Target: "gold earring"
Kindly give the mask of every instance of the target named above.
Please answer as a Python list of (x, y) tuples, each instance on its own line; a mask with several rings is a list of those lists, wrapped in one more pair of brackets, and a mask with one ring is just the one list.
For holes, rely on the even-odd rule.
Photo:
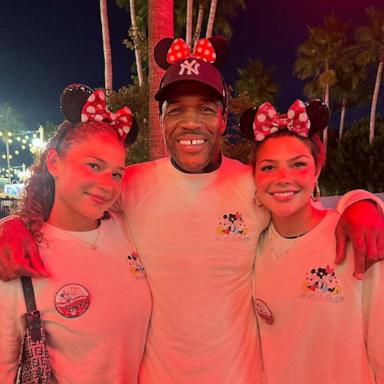
[(320, 195), (320, 190), (319, 185), (317, 180), (316, 180), (314, 188), (314, 192), (313, 190), (312, 195), (311, 197), (314, 202), (318, 202), (320, 199), (321, 193)]

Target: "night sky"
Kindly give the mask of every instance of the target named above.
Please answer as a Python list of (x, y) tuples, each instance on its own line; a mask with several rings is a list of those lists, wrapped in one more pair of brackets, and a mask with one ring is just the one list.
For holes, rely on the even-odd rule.
[[(103, 86), (104, 69), (99, 8), (99, 2), (95, 0), (66, 0), (62, 1), (38, 0), (33, 2), (25, 0), (1, 0), (0, 17), (0, 103), (9, 102), (23, 117), (27, 128), (31, 130), (37, 129), (39, 123), (51, 122), (59, 123), (62, 119), (58, 104), (58, 98), (65, 85), (74, 82), (81, 82), (93, 87)], [(307, 25), (320, 25), (324, 17), (333, 11), (336, 16), (345, 20), (352, 19), (357, 25), (366, 21), (364, 9), (371, 5), (383, 7), (383, 0), (272, 0), (266, 1), (246, 0), (247, 8), (234, 21), (234, 33), (230, 59), (223, 69), (227, 82), (232, 83), (236, 78), (236, 67), (245, 66), (249, 58), (259, 58), (269, 65), (275, 66), (275, 78), (280, 88), (276, 106), (283, 112), (295, 98), (302, 97), (303, 84), (292, 75), (292, 66), (295, 59), (297, 45), (306, 39)], [(135, 56), (122, 45), (130, 25), (130, 19), (126, 11), (118, 8), (113, 0), (109, 0), (109, 16), (115, 89), (130, 82), (130, 69)], [(357, 117), (365, 111), (356, 111), (349, 115), (349, 119)], [(384, 107), (382, 101), (377, 111), (384, 113)]]

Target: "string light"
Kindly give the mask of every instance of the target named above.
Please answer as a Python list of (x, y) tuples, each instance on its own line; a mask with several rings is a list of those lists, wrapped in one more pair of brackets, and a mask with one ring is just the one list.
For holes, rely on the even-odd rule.
[[(26, 170), (33, 161), (34, 155), (37, 157), (45, 145), (43, 138), (43, 127), (42, 126), (36, 131), (18, 132), (4, 131), (0, 131), (0, 161), (3, 165), (0, 169), (0, 178), (8, 179), (10, 183), (18, 183), (25, 179)], [(19, 165), (22, 161), (23, 165)], [(26, 167), (25, 163), (29, 164)]]

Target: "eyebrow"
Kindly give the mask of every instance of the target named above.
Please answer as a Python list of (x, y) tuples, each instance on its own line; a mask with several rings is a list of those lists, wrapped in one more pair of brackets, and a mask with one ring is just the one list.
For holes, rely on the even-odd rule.
[[(95, 156), (87, 156), (101, 162), (104, 164), (106, 164), (106, 161), (102, 159)], [(125, 168), (120, 166), (117, 166), (118, 169), (124, 172), (125, 172)]]
[[(301, 155), (294, 157), (288, 160), (288, 161), (292, 161), (305, 157), (303, 158), (309, 159), (309, 157), (305, 155)], [(265, 161), (266, 162), (276, 162), (279, 160), (271, 159), (262, 159), (257, 162), (257, 164), (261, 163)]]

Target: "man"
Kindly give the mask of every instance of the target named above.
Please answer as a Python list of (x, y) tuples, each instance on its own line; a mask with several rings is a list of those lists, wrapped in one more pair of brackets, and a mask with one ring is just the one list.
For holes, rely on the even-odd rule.
[[(122, 203), (141, 258), (145, 267), (153, 298), (153, 312), (139, 382), (146, 384), (197, 384), (221, 384), (230, 383), (247, 384), (261, 382), (262, 369), (256, 318), (252, 305), (251, 282), (254, 254), (258, 237), (269, 221), (268, 213), (253, 204), (254, 185), (250, 168), (236, 161), (223, 157), (220, 151), (220, 136), (224, 131), (227, 119), (226, 91), (220, 72), (212, 65), (196, 58), (187, 58), (171, 65), (165, 75), (156, 98), (160, 102), (161, 113), (160, 118), (171, 157), (129, 167), (125, 176)], [(0, 241), (4, 243), (0, 260), (15, 260), (12, 249), (8, 248), (6, 225)], [(373, 204), (366, 202), (367, 207), (374, 210), (374, 222), (384, 225)], [(20, 266), (26, 268), (25, 258), (19, 253)], [(0, 268), (10, 269), (4, 262)], [(37, 260), (33, 249), (31, 259)], [(37, 263), (41, 275), (45, 272)], [(31, 272), (37, 272), (31, 266), (27, 266)]]

